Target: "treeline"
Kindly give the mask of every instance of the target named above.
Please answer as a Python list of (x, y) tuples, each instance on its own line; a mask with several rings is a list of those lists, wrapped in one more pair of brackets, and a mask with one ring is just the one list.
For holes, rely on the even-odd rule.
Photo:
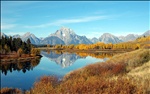
[(126, 49), (128, 50), (129, 49), (133, 50), (141, 48), (150, 48), (150, 36), (143, 36), (145, 37), (140, 37), (135, 40), (136, 41), (125, 42), (114, 44), (110, 43), (106, 43), (108, 44), (102, 42), (98, 42), (94, 44), (80, 44), (76, 45), (72, 44), (68, 45), (59, 45), (61, 44), (55, 45), (49, 45), (48, 43), (47, 47), (49, 48), (50, 47), (56, 49), (74, 49), (85, 50), (89, 50), (96, 49), (94, 50), (100, 49), (98, 50), (112, 49), (116, 50), (120, 49), (125, 50), (123, 49), (127, 50)]
[(118, 53), (102, 53), (96, 52), (98, 53), (94, 53), (80, 52), (76, 52), (76, 54), (82, 57), (84, 57), (91, 56), (91, 57), (104, 59), (105, 58), (110, 58), (116, 54)]
[(22, 50), (23, 53), (28, 54), (30, 53), (32, 45), (31, 44), (30, 39), (29, 39), (25, 42), (22, 41), (21, 38), (16, 38), (8, 37), (4, 37), (2, 36), (0, 40), (0, 44), (1, 42), (0, 47), (0, 53), (4, 54), (11, 53), (13, 51), (17, 52), (18, 50)]
[[(94, 49), (98, 50), (99, 48), (99, 50), (110, 49), (139, 49), (140, 48), (140, 44), (136, 43), (122, 43), (114, 44), (110, 43), (106, 44), (102, 42), (98, 42), (94, 44), (80, 44), (76, 45), (72, 44), (70, 45), (56, 45), (52, 47), (55, 49), (73, 49), (86, 50), (90, 50)], [(48, 44), (47, 47), (50, 47)]]
[[(81, 52), (81, 51), (77, 51), (77, 52), (75, 52), (75, 54), (79, 55), (80, 57), (87, 57), (87, 56), (95, 57), (95, 58), (101, 58), (101, 59), (104, 59), (104, 58), (111, 58), (113, 56), (119, 53), (112, 53), (113, 52), (105, 53), (105, 52), (101, 52), (100, 54), (99, 52)], [(54, 53), (56, 53), (56, 54), (62, 54), (65, 53), (66, 51), (63, 51), (63, 50), (52, 50)], [(50, 50), (45, 50), (49, 54), (52, 52)], [(74, 53), (74, 52), (73, 53)]]
[(16, 38), (8, 37), (4, 37), (2, 36), (0, 40), (0, 54), (8, 54), (14, 52), (16, 52), (19, 57), (23, 54), (30, 54), (36, 56), (34, 55), (39, 55), (40, 54), (40, 50), (33, 48), (33, 46), (30, 41), (30, 39), (26, 39), (28, 40), (25, 42), (20, 39), (22, 38)]
[(136, 39), (136, 42), (140, 44), (141, 48), (145, 48), (149, 49), (150, 47), (150, 36), (142, 36), (144, 37), (140, 37)]
[(142, 36), (144, 37), (140, 37), (136, 39), (136, 41), (141, 42), (143, 42), (150, 41), (150, 36), (145, 37), (147, 36)]

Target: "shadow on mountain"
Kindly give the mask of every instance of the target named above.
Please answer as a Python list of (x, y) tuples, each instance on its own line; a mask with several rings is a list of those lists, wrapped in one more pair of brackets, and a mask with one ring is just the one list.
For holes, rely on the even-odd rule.
[(10, 63), (12, 62), (8, 63), (4, 63), (6, 62), (1, 63), (0, 68), (0, 69), (3, 75), (4, 73), (6, 76), (9, 71), (11, 71), (9, 72), (18, 71), (18, 72), (21, 71), (24, 73), (26, 73), (26, 71), (30, 71), (34, 69), (33, 68), (37, 66), (40, 62), (40, 59), (42, 58), (34, 58), (36, 59), (31, 59), (31, 60), (24, 62), (19, 61), (21, 62), (18, 61), (17, 63)]

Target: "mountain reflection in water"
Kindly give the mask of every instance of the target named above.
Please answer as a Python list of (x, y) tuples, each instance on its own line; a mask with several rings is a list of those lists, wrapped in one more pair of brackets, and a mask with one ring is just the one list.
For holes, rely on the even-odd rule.
[(46, 57), (60, 65), (62, 66), (60, 67), (64, 67), (62, 68), (70, 66), (78, 59), (83, 58), (75, 54), (64, 53), (62, 54), (57, 54), (54, 52), (47, 53), (47, 52), (42, 51), (41, 54)]
[(63, 52), (58, 50), (48, 51), (44, 50), (46, 51), (41, 51), (41, 55), (43, 55), (43, 57), (41, 58), (32, 59), (28, 61), (24, 62), (23, 61), (13, 62), (1, 62), (0, 70), (1, 72), (1, 87), (8, 87), (26, 89), (30, 89), (36, 80), (42, 76), (47, 75), (54, 75), (60, 78), (61, 78), (68, 73), (75, 70), (96, 62), (103, 62), (107, 60), (113, 56), (115, 54), (113, 53), (100, 53), (88, 52), (90, 53), (84, 52), (73, 52), (75, 53), (67, 52)]
[(76, 60), (86, 58), (88, 56), (90, 56), (96, 58), (102, 59), (102, 62), (104, 62), (110, 58), (115, 54), (113, 53), (94, 53), (80, 52), (73, 53), (58, 51), (59, 50), (51, 51), (47, 50), (49, 51), (42, 51), (41, 54), (42, 55), (45, 57), (49, 58), (50, 60), (56, 62), (54, 63), (58, 64), (63, 68), (67, 67), (72, 65)]

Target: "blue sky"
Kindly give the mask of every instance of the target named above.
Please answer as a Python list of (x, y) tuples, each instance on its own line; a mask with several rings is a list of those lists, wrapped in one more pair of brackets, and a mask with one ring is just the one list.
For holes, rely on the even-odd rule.
[(149, 12), (150, 8), (149, 5), (150, 3), (147, 1), (93, 1), (1, 1), (1, 31), (9, 35), (19, 34), (22, 35), (26, 33), (26, 32), (30, 32), (34, 34), (38, 37), (46, 37), (53, 33), (57, 30), (61, 28), (62, 26), (67, 27), (73, 29), (76, 34), (80, 35), (84, 35), (88, 37), (89, 38), (95, 37), (99, 37), (104, 33), (110, 33), (117, 36), (124, 35), (131, 33), (137, 34), (141, 34), (150, 29), (149, 21), (150, 22), (149, 16)]

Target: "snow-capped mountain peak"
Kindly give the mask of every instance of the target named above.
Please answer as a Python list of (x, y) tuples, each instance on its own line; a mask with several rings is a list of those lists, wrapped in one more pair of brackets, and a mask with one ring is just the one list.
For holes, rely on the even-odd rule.
[(80, 44), (81, 43), (88, 44), (93, 43), (84, 36), (80, 36), (74, 33), (75, 32), (71, 29), (66, 27), (62, 27), (54, 33), (49, 36), (55, 36), (59, 38), (65, 42), (65, 44), (68, 44), (66, 45), (71, 44)]
[(71, 35), (75, 35), (74, 31), (72, 29), (65, 27), (61, 27), (61, 28), (54, 33), (55, 34), (50, 34), (53, 35), (58, 35), (60, 39), (60, 37), (65, 37)]
[(39, 44), (40, 43), (40, 39), (38, 38), (33, 34), (29, 32), (26, 33), (22, 36), (21, 37), (23, 41), (27, 41), (27, 39), (30, 39), (31, 43), (34, 44)]
[(141, 35), (143, 36), (149, 36), (150, 34), (150, 30), (146, 31), (146, 32)]
[(61, 27), (60, 30), (60, 31), (64, 32), (73, 33), (75, 32), (71, 29), (67, 27)]
[(14, 38), (20, 38), (22, 37), (18, 34), (11, 36)]
[(119, 39), (119, 38), (109, 33), (104, 33), (99, 39), (100, 42), (109, 43), (118, 43), (122, 41), (120, 40)]
[(126, 36), (120, 36), (119, 39), (125, 42), (134, 40), (140, 36), (136, 34), (129, 34)]
[[(147, 31), (140, 35), (134, 34), (129, 34), (126, 36), (120, 36), (118, 37), (113, 35), (109, 33), (105, 33), (98, 38), (100, 39), (95, 38), (95, 37), (91, 39), (89, 39), (85, 36), (81, 36), (76, 34), (72, 29), (66, 27), (62, 27), (54, 33), (49, 36), (45, 38), (38, 38), (33, 34), (29, 32), (26, 33), (22, 36), (21, 36), (18, 34), (12, 36), (12, 38), (20, 38), (24, 41), (27, 41), (27, 39), (30, 39), (31, 43), (34, 44), (50, 44), (54, 45), (59, 44), (63, 44), (67, 45), (72, 44), (90, 44), (98, 42), (111, 43), (116, 43), (123, 42), (132, 41), (138, 38), (139, 37), (145, 36), (149, 36), (150, 34), (150, 30)], [(7, 35), (2, 32), (1, 33), (1, 38), (2, 36), (5, 37), (11, 37)]]
[(32, 35), (30, 34), (32, 33), (28, 32), (24, 34), (23, 37), (27, 37)]
[(7, 35), (2, 32), (1, 33), (0, 39), (3, 35), (3, 37), (9, 37)]

